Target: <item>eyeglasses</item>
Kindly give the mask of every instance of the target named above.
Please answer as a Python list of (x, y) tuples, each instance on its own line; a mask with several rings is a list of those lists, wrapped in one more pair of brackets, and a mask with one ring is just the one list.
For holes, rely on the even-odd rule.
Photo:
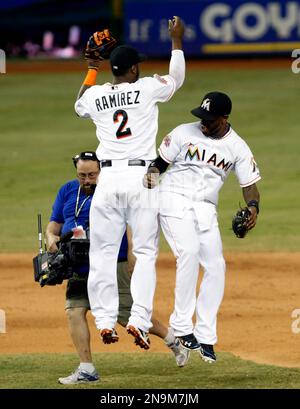
[(77, 175), (80, 180), (84, 180), (88, 178), (91, 179), (93, 179), (97, 177), (99, 173), (100, 172), (91, 172), (89, 173), (77, 173)]

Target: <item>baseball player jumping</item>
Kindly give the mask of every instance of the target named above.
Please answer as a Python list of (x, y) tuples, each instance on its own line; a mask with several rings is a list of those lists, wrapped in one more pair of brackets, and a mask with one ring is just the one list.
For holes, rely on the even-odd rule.
[[(228, 120), (232, 105), (229, 96), (220, 92), (211, 92), (204, 96), (200, 106), (190, 111), (202, 121), (179, 125), (165, 137), (159, 149), (159, 156), (150, 166), (144, 178), (144, 184), (150, 188), (158, 184), (158, 175), (168, 170), (163, 177), (160, 186), (160, 221), (165, 236), (177, 260), (175, 299), (174, 310), (170, 318), (170, 325), (185, 348), (198, 351), (203, 359), (208, 362), (214, 362), (216, 358), (213, 346), (217, 340), (216, 327), (217, 313), (223, 297), (225, 280), (225, 263), (222, 252), (222, 246), (217, 217), (218, 194), (230, 172), (234, 171), (240, 184), (247, 207), (251, 212), (247, 222), (247, 230), (251, 229), (255, 226), (259, 209), (259, 193), (255, 183), (261, 179), (258, 167), (248, 146), (231, 127)], [(196, 289), (200, 265), (204, 268), (204, 274), (198, 298), (196, 298)], [(192, 319), (196, 308), (196, 323), (194, 328)]]
[[(185, 61), (182, 49), (182, 40), (185, 27), (178, 16), (169, 21), (169, 31), (172, 42), (172, 53), (168, 75), (139, 78), (139, 64), (146, 58), (131, 47), (123, 45), (114, 48), (110, 55), (110, 61), (113, 78), (112, 82), (96, 86), (96, 76), (99, 63), (90, 61), (88, 74), (80, 90), (74, 109), (80, 117), (92, 119), (96, 127), (96, 133), (100, 143), (96, 153), (101, 165), (101, 178), (95, 192), (91, 207), (90, 218), (90, 270), (88, 282), (88, 290), (92, 313), (95, 318), (96, 324), (105, 343), (115, 342), (118, 338), (115, 329), (118, 312), (118, 294), (116, 274), (117, 256), (123, 234), (128, 222), (132, 231), (133, 251), (136, 261), (131, 281), (131, 289), (133, 303), (127, 329), (128, 333), (134, 336), (136, 344), (145, 349), (149, 348), (148, 330), (152, 326), (151, 319), (156, 281), (155, 263), (158, 251), (158, 236), (159, 238), (157, 195), (156, 189), (149, 195), (149, 190), (144, 187), (142, 181), (149, 164), (156, 156), (156, 136), (158, 128), (158, 102), (167, 102), (182, 85), (185, 77)], [(96, 42), (106, 36), (105, 31), (94, 37)]]

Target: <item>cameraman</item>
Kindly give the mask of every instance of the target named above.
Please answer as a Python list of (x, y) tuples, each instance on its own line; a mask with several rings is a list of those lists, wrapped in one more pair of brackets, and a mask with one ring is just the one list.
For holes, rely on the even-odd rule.
[[(59, 250), (56, 243), (60, 240), (60, 236), (68, 232), (78, 226), (82, 226), (85, 231), (89, 225), (89, 211), (92, 198), (100, 171), (99, 163), (94, 152), (82, 152), (81, 154), (74, 157), (73, 162), (77, 170), (77, 179), (68, 182), (60, 188), (54, 203), (49, 223), (46, 230), (46, 236), (48, 251), (54, 253)], [(61, 384), (70, 384), (85, 381), (95, 381), (100, 378), (92, 362), (90, 343), (90, 333), (86, 316), (89, 306), (87, 290), (87, 282), (89, 270), (89, 263), (75, 267), (73, 277), (68, 280), (66, 292), (66, 309), (71, 337), (80, 359), (80, 366), (72, 375), (58, 380)], [(122, 242), (119, 258), (127, 259), (127, 245), (125, 236)]]
[[(73, 161), (77, 171), (77, 179), (68, 182), (61, 187), (54, 203), (50, 220), (46, 230), (46, 235), (48, 251), (53, 253), (58, 251), (57, 243), (62, 235), (79, 226), (86, 230), (89, 225), (89, 214), (90, 206), (100, 171), (100, 166), (95, 152), (86, 151), (74, 156)], [(97, 381), (99, 376), (92, 362), (90, 343), (90, 333), (86, 316), (87, 312), (90, 308), (87, 290), (87, 282), (89, 270), (89, 263), (75, 267), (73, 276), (68, 280), (66, 294), (66, 309), (71, 337), (80, 359), (80, 365), (70, 376), (58, 379), (59, 383), (66, 384), (72, 384)], [(130, 291), (130, 277), (134, 264), (134, 257), (128, 249), (128, 242), (126, 232), (121, 243), (118, 259), (118, 264), (119, 310), (118, 323), (126, 327), (130, 313), (132, 302)], [(153, 326), (149, 332), (165, 340), (166, 345), (173, 351), (178, 366), (184, 366), (189, 357), (189, 352), (183, 349), (175, 339), (174, 334), (165, 327), (158, 320), (152, 319)], [(118, 338), (116, 332), (114, 337)]]

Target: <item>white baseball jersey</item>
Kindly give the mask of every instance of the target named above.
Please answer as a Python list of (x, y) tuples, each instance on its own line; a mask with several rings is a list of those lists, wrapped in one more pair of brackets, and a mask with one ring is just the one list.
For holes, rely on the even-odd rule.
[(176, 193), (196, 202), (204, 201), (217, 205), (218, 201), (218, 193), (231, 171), (234, 171), (241, 187), (246, 187), (256, 182), (261, 179), (258, 167), (254, 159), (250, 149), (246, 143), (231, 127), (224, 137), (220, 139), (213, 139), (208, 137), (203, 134), (200, 128), (200, 122), (193, 122), (195, 123), (183, 124), (177, 127), (169, 134), (164, 139), (159, 149), (160, 156), (167, 162), (172, 164), (164, 176), (160, 184), (160, 191)]
[(91, 118), (96, 126), (96, 133), (99, 140), (100, 144), (97, 150), (97, 155), (100, 160), (105, 159), (140, 159), (151, 160), (156, 157), (156, 138), (158, 127), (158, 111), (157, 102), (167, 102), (172, 96), (176, 89), (176, 84), (174, 78), (169, 75), (160, 76), (155, 74), (153, 77), (144, 77), (133, 83), (123, 83), (115, 85), (108, 83), (101, 85), (96, 85), (86, 90), (82, 97), (75, 104), (75, 109), (78, 115), (85, 118)]

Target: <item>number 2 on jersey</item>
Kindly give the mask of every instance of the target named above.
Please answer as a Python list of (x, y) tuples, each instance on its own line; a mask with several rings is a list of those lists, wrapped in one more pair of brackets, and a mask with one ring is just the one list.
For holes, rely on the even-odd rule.
[(126, 111), (122, 110), (118, 110), (114, 112), (113, 119), (114, 123), (120, 122), (119, 121), (121, 116), (122, 118), (122, 120), (118, 129), (116, 133), (116, 136), (118, 139), (127, 137), (131, 135), (131, 129), (129, 128), (124, 129), (128, 121), (128, 116)]

